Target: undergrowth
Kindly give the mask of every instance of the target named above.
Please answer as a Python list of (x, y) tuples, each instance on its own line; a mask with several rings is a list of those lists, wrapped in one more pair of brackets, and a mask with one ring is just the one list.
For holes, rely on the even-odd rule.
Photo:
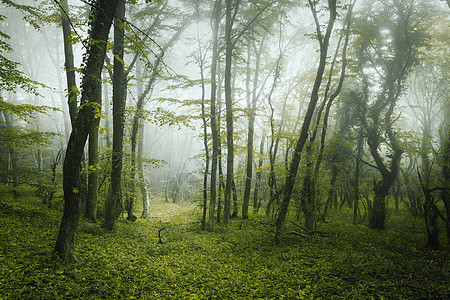
[[(76, 239), (76, 264), (63, 264), (51, 255), (62, 212), (50, 210), (40, 203), (30, 190), (21, 188), (19, 199), (2, 190), (0, 205), (0, 299), (251, 299), (450, 299), (450, 269), (448, 248), (438, 251), (429, 251), (424, 248), (423, 220), (415, 220), (404, 213), (390, 218), (389, 230), (373, 231), (362, 225), (352, 225), (350, 210), (332, 212), (328, 222), (320, 225), (322, 235), (300, 236), (289, 233), (297, 229), (289, 224), (282, 245), (273, 244), (273, 227), (259, 217), (247, 220), (233, 219), (226, 229), (220, 227), (214, 232), (201, 231), (197, 213), (192, 206), (158, 202), (152, 203), (152, 218), (135, 222), (119, 221), (116, 232), (110, 233), (103, 230), (100, 225), (81, 220)], [(158, 231), (162, 236), (159, 244)]]

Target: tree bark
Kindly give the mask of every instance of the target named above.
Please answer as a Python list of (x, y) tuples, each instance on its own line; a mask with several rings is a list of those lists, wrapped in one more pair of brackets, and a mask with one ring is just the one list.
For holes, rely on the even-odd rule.
[(446, 226), (447, 242), (450, 246), (450, 190), (449, 192), (450, 186), (450, 128), (447, 134), (447, 138), (444, 140), (443, 151), (443, 162), (444, 168), (443, 166), (444, 184), (444, 188), (441, 193), (441, 198), (444, 204), (446, 212)]
[(87, 217), (94, 222), (96, 222), (97, 211), (98, 191), (98, 162), (99, 158), (98, 151), (98, 126), (100, 122), (100, 118), (96, 118), (92, 124), (89, 134), (89, 142), (88, 153), (89, 157), (88, 178), (88, 183), (87, 198), (86, 209)]
[[(250, 63), (251, 59), (250, 42), (247, 46), (246, 87), (247, 98), (248, 122), (247, 148), (247, 155), (246, 176), (242, 209), (242, 219), (248, 219), (248, 211), (250, 199), (251, 186), (252, 182), (253, 169), (253, 137), (254, 133), (255, 109), (255, 102), (250, 100), (251, 96), (250, 85)], [(255, 72), (259, 72), (256, 69)]]
[[(206, 229), (207, 201), (208, 203), (208, 185), (209, 169), (210, 157), (208, 143), (208, 133), (207, 126), (208, 128), (207, 120), (205, 100), (206, 88), (204, 73), (204, 58), (200, 52), (198, 59), (200, 65), (201, 85), (201, 108), (203, 128), (203, 144), (205, 151), (205, 165), (203, 177), (203, 188), (202, 195), (203, 193), (202, 212), (202, 230)], [(201, 52), (200, 40), (199, 42), (199, 51)]]
[(234, 163), (234, 152), (233, 129), (233, 114), (232, 97), (231, 80), (233, 44), (231, 39), (232, 27), (232, 0), (225, 0), (226, 7), (225, 12), (226, 21), (225, 26), (225, 46), (226, 44), (224, 84), (225, 95), (226, 117), (227, 141), (227, 158), (226, 171), (227, 169), (224, 203), (223, 224), (227, 226), (231, 212), (231, 203), (233, 179)]
[(101, 104), (100, 92), (101, 86), (100, 78), (106, 51), (106, 44), (112, 21), (112, 17), (115, 13), (118, 0), (98, 0), (92, 10), (90, 18), (90, 43), (87, 54), (86, 65), (83, 73), (82, 92), (81, 101), (82, 105), (79, 111), (73, 127), (66, 152), (63, 169), (64, 211), (55, 247), (55, 253), (64, 261), (73, 261), (74, 238), (80, 215), (80, 197), (79, 193), (80, 185), (80, 165), (86, 140), (98, 109)]
[(357, 150), (357, 154), (355, 160), (355, 169), (354, 182), (353, 207), (354, 210), (353, 215), (353, 224), (357, 224), (358, 219), (359, 199), (359, 188), (360, 170), (360, 166), (362, 157), (363, 149), (363, 137), (361, 133), (359, 133), (358, 136)]
[(123, 151), (124, 120), (125, 102), (125, 95), (124, 56), (124, 32), (123, 23), (120, 18), (123, 18), (125, 14), (125, 4), (124, 0), (119, 0), (117, 8), (117, 15), (114, 21), (114, 46), (113, 51), (114, 55), (113, 78), (113, 140), (111, 178), (111, 195), (107, 199), (105, 206), (105, 229), (112, 231), (115, 229), (115, 222), (119, 215), (122, 207), (122, 173)]
[(210, 185), (210, 193), (209, 214), (207, 228), (210, 231), (214, 230), (215, 220), (216, 192), (217, 186), (217, 171), (218, 149), (218, 144), (219, 140), (216, 119), (217, 114), (216, 111), (217, 82), (216, 83), (218, 52), (218, 34), (220, 25), (222, 1), (220, 0), (215, 0), (214, 9), (212, 41), (212, 53), (211, 76), (211, 117), (211, 131), (213, 144), (212, 149), (211, 174)]
[(68, 0), (61, 0), (61, 8), (65, 11), (61, 11), (61, 19), (63, 35), (64, 43), (65, 64), (66, 78), (67, 80), (68, 98), (69, 113), (71, 122), (73, 124), (75, 120), (77, 112), (77, 96), (76, 77), (74, 65), (74, 60), (73, 49), (72, 44), (68, 41), (72, 34), (70, 22), (68, 18)]
[(253, 214), (257, 214), (259, 210), (260, 204), (259, 195), (259, 191), (261, 184), (261, 170), (264, 162), (263, 158), (264, 154), (264, 146), (265, 138), (264, 133), (261, 138), (260, 145), (259, 154), (260, 152), (260, 157), (257, 170), (256, 171), (255, 186), (253, 198)]
[[(138, 163), (138, 168), (140, 183), (141, 195), (143, 203), (143, 209), (142, 213), (141, 218), (145, 219), (150, 217), (149, 202), (149, 198), (146, 180), (145, 179), (143, 161), (141, 158)], [(138, 157), (143, 157), (144, 139), (144, 135), (145, 129), (143, 126), (139, 131), (140, 138), (138, 144)]]

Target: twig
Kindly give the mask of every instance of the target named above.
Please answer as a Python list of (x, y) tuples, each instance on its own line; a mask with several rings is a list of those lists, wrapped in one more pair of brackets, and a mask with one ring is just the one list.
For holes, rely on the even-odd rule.
[(162, 244), (163, 243), (161, 237), (161, 233), (163, 230), (167, 230), (166, 227), (162, 227), (164, 228), (158, 230), (158, 237), (159, 239), (158, 244)]

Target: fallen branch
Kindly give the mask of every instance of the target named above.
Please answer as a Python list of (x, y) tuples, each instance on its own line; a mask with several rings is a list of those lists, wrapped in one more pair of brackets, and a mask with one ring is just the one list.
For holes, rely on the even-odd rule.
[[(289, 221), (293, 224), (309, 234), (312, 235), (318, 234), (322, 236), (326, 235), (326, 233), (321, 231), (315, 230), (311, 230), (303, 226), (292, 221)], [(295, 234), (299, 235), (300, 234), (294, 231), (291, 233)]]
[(294, 231), (290, 232), (287, 234), (292, 234), (303, 237), (310, 237), (306, 235), (305, 234)]
[(188, 222), (180, 223), (170, 224), (173, 225), (190, 225), (200, 223), (203, 221), (194, 221), (192, 222)]

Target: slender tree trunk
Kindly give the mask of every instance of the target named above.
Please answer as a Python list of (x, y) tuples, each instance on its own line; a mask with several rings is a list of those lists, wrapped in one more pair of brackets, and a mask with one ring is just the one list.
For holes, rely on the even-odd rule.
[(203, 140), (205, 152), (205, 166), (203, 180), (203, 193), (202, 216), (202, 229), (206, 229), (207, 201), (208, 203), (208, 187), (209, 165), (210, 157), (209, 153), (208, 142), (208, 135), (207, 126), (208, 128), (207, 120), (205, 102), (205, 93), (206, 91), (204, 73), (204, 64), (203, 57), (200, 57), (199, 61), (200, 65), (201, 82), (201, 94), (202, 100), (201, 105), (203, 128), (203, 133), (204, 137)]
[(233, 116), (231, 78), (232, 80), (232, 61), (233, 45), (231, 37), (232, 27), (232, 0), (225, 0), (226, 7), (225, 14), (226, 19), (225, 30), (225, 46), (226, 44), (224, 84), (225, 95), (226, 117), (227, 141), (227, 168), (225, 193), (224, 202), (223, 224), (227, 226), (231, 212), (231, 203), (233, 179), (234, 163), (234, 152), (233, 129)]
[[(139, 174), (140, 184), (141, 195), (143, 203), (143, 209), (141, 217), (142, 218), (144, 219), (149, 218), (150, 214), (149, 205), (149, 195), (145, 178), (143, 161), (141, 158), (138, 163), (138, 170)], [(144, 136), (145, 128), (141, 127), (139, 131), (140, 139), (139, 137), (138, 148), (138, 157), (142, 158), (143, 156), (144, 140)]]
[(218, 163), (218, 175), (217, 198), (217, 223), (221, 223), (222, 219), (223, 207), (223, 197), (224, 193), (223, 192), (225, 189), (225, 183), (223, 171), (222, 160), (222, 154), (221, 156), (222, 151), (221, 147), (221, 143), (219, 140)]
[(86, 209), (87, 217), (94, 222), (96, 222), (97, 211), (98, 191), (98, 162), (99, 158), (98, 151), (98, 126), (101, 118), (96, 118), (92, 124), (89, 134), (89, 146), (88, 151), (89, 157), (88, 178), (87, 205)]
[(259, 210), (260, 205), (259, 194), (259, 190), (261, 186), (261, 171), (264, 161), (263, 159), (264, 155), (264, 146), (265, 138), (264, 133), (261, 138), (259, 153), (260, 153), (260, 157), (257, 170), (256, 171), (255, 186), (253, 200), (253, 214), (257, 214)]
[(307, 164), (306, 162), (306, 173), (304, 178), (303, 183), (301, 194), (301, 207), (305, 218), (304, 223), (305, 227), (311, 231), (315, 231), (315, 212), (316, 210), (315, 191), (313, 187), (313, 174), (312, 176), (313, 168), (313, 157), (311, 140), (307, 146), (306, 153)]
[[(17, 167), (17, 155), (15, 149), (12, 145), (8, 145), (8, 165), (7, 169), (10, 174), (8, 181), (8, 182), (12, 182), (13, 187), (16, 187), (18, 183), (16, 171)], [(6, 125), (9, 129), (13, 129), (14, 125), (13, 124), (13, 116), (9, 116), (6, 111), (3, 111), (3, 116), (5, 120), (6, 124)]]
[[(71, 29), (71, 25), (67, 15), (68, 13), (68, 5), (67, 0), (61, 0), (61, 20), (63, 32), (66, 74), (68, 94), (68, 101), (69, 113), (72, 127), (74, 123), (77, 115), (77, 99), (79, 92), (76, 83), (76, 75), (75, 71), (73, 49), (72, 44), (68, 41), (72, 34)], [(87, 179), (86, 172), (80, 173), (80, 186), (79, 190), (80, 198), (80, 210), (86, 212), (87, 199), (88, 195)], [(86, 167), (84, 151), (83, 149), (83, 155), (80, 164), (80, 168), (82, 169)]]
[(116, 17), (114, 21), (114, 49), (113, 47), (114, 57), (113, 96), (113, 143), (112, 158), (111, 181), (111, 194), (108, 198), (105, 204), (105, 227), (112, 232), (115, 228), (115, 222), (120, 213), (122, 202), (122, 172), (123, 150), (124, 121), (125, 99), (125, 82), (123, 58), (124, 53), (124, 38), (123, 25), (121, 19), (125, 14), (125, 4), (124, 0), (119, 0)]
[(214, 6), (213, 28), (212, 39), (213, 37), (212, 46), (212, 53), (211, 76), (211, 131), (213, 144), (212, 151), (211, 171), (210, 190), (209, 216), (208, 220), (207, 229), (211, 231), (214, 229), (215, 221), (216, 191), (217, 183), (217, 171), (218, 149), (218, 143), (219, 139), (218, 135), (216, 119), (216, 107), (217, 85), (216, 79), (217, 75), (218, 46), (218, 34), (220, 25), (222, 1), (220, 0), (216, 0)]
[(67, 16), (68, 12), (68, 4), (67, 0), (60, 0), (61, 7), (64, 11), (61, 12), (61, 19), (63, 34), (64, 43), (65, 65), (67, 83), (68, 95), (68, 102), (70, 119), (72, 124), (75, 122), (77, 111), (77, 100), (78, 90), (76, 86), (76, 77), (74, 65), (74, 59), (72, 43), (69, 42), (69, 39), (72, 35), (70, 22)]
[(255, 113), (254, 108), (252, 104), (251, 98), (250, 83), (250, 63), (251, 59), (250, 42), (247, 46), (246, 86), (247, 99), (248, 121), (247, 151), (246, 179), (245, 182), (244, 195), (242, 209), (242, 219), (248, 219), (248, 211), (250, 199), (251, 186), (252, 182), (253, 169), (253, 141), (254, 129)]
[[(183, 25), (181, 25), (179, 29), (162, 48), (161, 53), (157, 55), (156, 60), (153, 65), (153, 70), (149, 81), (146, 86), (144, 91), (142, 92), (141, 83), (138, 83), (139, 96), (136, 105), (136, 111), (133, 119), (131, 133), (131, 156), (130, 179), (131, 177), (130, 186), (130, 192), (128, 196), (127, 206), (128, 220), (135, 220), (136, 218), (133, 214), (132, 210), (136, 196), (136, 186), (135, 182), (137, 166), (137, 160), (142, 158), (140, 156), (136, 157), (136, 149), (138, 141), (139, 127), (142, 126), (140, 116), (140, 112), (144, 107), (146, 103), (148, 93), (153, 89), (155, 82), (160, 71), (159, 67), (162, 61), (165, 51), (173, 45), (185, 29), (189, 20), (186, 20)], [(127, 71), (125, 71), (125, 82), (124, 86), (128, 87), (128, 79), (127, 77), (131, 69), (135, 62), (138, 65), (140, 53), (136, 53)], [(139, 78), (140, 74), (136, 76)]]
[(100, 79), (106, 50), (106, 44), (112, 20), (111, 16), (115, 14), (118, 0), (99, 0), (93, 8), (90, 19), (91, 24), (90, 37), (90, 44), (88, 50), (82, 86), (82, 92), (81, 103), (84, 104), (80, 109), (76, 118), (69, 141), (64, 162), (63, 171), (64, 207), (64, 211), (55, 247), (55, 253), (64, 261), (73, 261), (74, 238), (80, 215), (80, 200), (79, 196), (80, 182), (80, 165), (83, 151), (89, 131), (95, 118), (96, 112), (100, 105), (101, 83)]
[(238, 216), (238, 200), (236, 184), (235, 180), (233, 177), (232, 189), (233, 207), (233, 212), (231, 216), (231, 218), (237, 218)]
[(443, 144), (443, 171), (442, 169), (444, 180), (444, 185), (445, 189), (442, 190), (441, 194), (441, 198), (444, 204), (446, 212), (446, 226), (447, 242), (450, 246), (450, 189), (449, 191), (450, 185), (450, 128), (447, 133), (447, 137), (444, 139)]
[(103, 84), (103, 96), (105, 100), (105, 106), (104, 104), (105, 110), (104, 108), (105, 114), (105, 125), (106, 129), (105, 134), (105, 144), (108, 149), (112, 147), (111, 136), (111, 132), (110, 134), (111, 128), (111, 112), (110, 105), (109, 86), (107, 83)]
[(273, 203), (279, 198), (279, 193), (276, 182), (275, 165), (278, 149), (280, 139), (280, 135), (284, 127), (285, 110), (288, 96), (286, 96), (284, 100), (282, 115), (281, 120), (277, 133), (275, 135), (274, 116), (274, 109), (272, 103), (272, 94), (275, 89), (280, 72), (281, 62), (281, 53), (277, 60), (277, 64), (275, 69), (274, 80), (270, 91), (268, 96), (268, 100), (271, 111), (270, 121), (271, 127), (271, 133), (272, 137), (271, 142), (269, 149), (269, 159), (270, 165), (269, 178), (269, 182), (270, 196), (269, 201), (266, 207), (266, 215), (269, 216)]
[[(218, 177), (217, 200), (217, 223), (221, 223), (222, 219), (223, 209), (223, 202), (225, 186), (225, 177), (223, 172), (222, 157), (222, 143), (220, 138), (221, 136), (221, 132), (220, 128), (221, 124), (221, 117), (220, 112), (217, 116), (218, 136), (219, 137), (218, 144), (218, 156), (217, 160), (218, 168)], [(221, 91), (221, 87), (219, 85), (218, 94), (218, 112), (222, 111), (222, 104), (220, 95)]]
[(357, 155), (355, 159), (355, 166), (354, 187), (354, 196), (353, 194), (354, 203), (353, 210), (354, 208), (353, 215), (353, 224), (357, 224), (358, 220), (359, 200), (359, 188), (360, 170), (360, 166), (362, 157), (363, 147), (363, 137), (361, 133), (358, 136), (357, 151)]

